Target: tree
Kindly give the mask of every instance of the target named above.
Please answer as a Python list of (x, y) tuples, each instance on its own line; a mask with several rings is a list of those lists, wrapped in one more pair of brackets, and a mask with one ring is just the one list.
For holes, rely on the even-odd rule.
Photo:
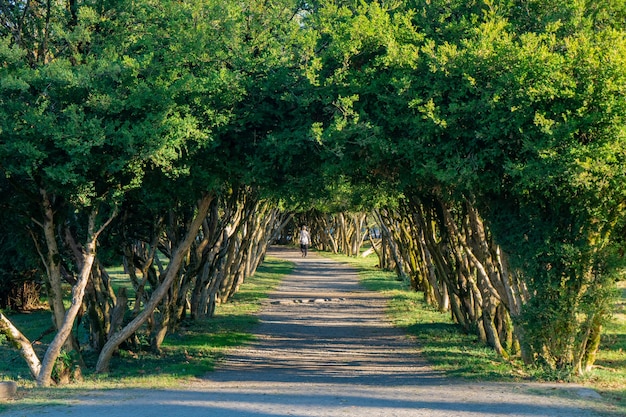
[[(98, 10), (85, 4), (48, 2), (46, 9), (32, 10), (19, 3), (14, 4), (23, 14), (14, 14), (30, 24), (12, 22), (8, 26), (17, 30), (10, 38), (3, 38), (0, 45), (2, 83), (0, 95), (3, 104), (0, 131), (0, 158), (5, 176), (30, 198), (39, 201), (39, 213), (30, 214), (43, 233), (34, 236), (37, 243), (42, 242), (40, 253), (47, 270), (49, 296), (59, 332), (50, 346), (37, 377), (39, 385), (48, 385), (53, 364), (81, 306), (83, 294), (96, 254), (96, 242), (103, 229), (110, 221), (125, 192), (140, 185), (147, 164), (167, 169), (187, 144), (202, 142), (208, 137), (195, 128), (193, 119), (182, 114), (177, 107), (176, 97), (191, 86), (179, 77), (178, 68), (164, 65), (165, 60), (175, 58), (169, 54), (155, 54), (154, 44), (163, 33), (156, 29), (168, 11), (142, 3), (113, 2)], [(67, 314), (63, 305), (60, 239), (56, 232), (58, 224), (70, 224), (69, 232), (77, 234), (76, 242), (82, 242), (72, 306)], [(39, 30), (25, 33), (32, 26)]]
[[(259, 3), (223, 2), (207, 1), (177, 8), (168, 33), (178, 33), (180, 38), (175, 45), (182, 50), (179, 64), (188, 69), (188, 76), (193, 79), (195, 90), (177, 96), (178, 107), (194, 117), (202, 128), (211, 132), (212, 142), (209, 146), (186, 151), (186, 158), (174, 167), (185, 175), (174, 176), (152, 171), (144, 182), (160, 186), (142, 188), (144, 201), (154, 201), (150, 196), (162, 196), (168, 184), (168, 199), (162, 204), (144, 203), (145, 212), (153, 212), (148, 218), (167, 218), (165, 238), (157, 236), (140, 246), (153, 248), (156, 241), (167, 250), (161, 252), (171, 259), (166, 270), (154, 276), (150, 295), (143, 310), (118, 332), (110, 336), (100, 354), (96, 368), (98, 372), (107, 371), (113, 350), (142, 326), (158, 306), (159, 318), (153, 330), (152, 348), (157, 350), (166, 332), (175, 327), (178, 314), (191, 291), (192, 318), (211, 315), (216, 303), (225, 301), (237, 290), (243, 279), (253, 271), (264, 253), (271, 228), (267, 221), (277, 218), (273, 210), (264, 215), (267, 206), (257, 196), (258, 187), (267, 183), (261, 174), (267, 174), (262, 144), (273, 141), (274, 132), (283, 128), (280, 110), (294, 105), (288, 91), (303, 80), (298, 45), (305, 39), (300, 37), (297, 4), (290, 1)], [(185, 233), (179, 233), (179, 225), (188, 223), (188, 200), (200, 189), (213, 189), (212, 209), (199, 220), (204, 227), (196, 228), (200, 210), (191, 224), (199, 232), (193, 241), (186, 240), (193, 231), (185, 226)], [(189, 264), (175, 258), (180, 250), (190, 250)], [(146, 272), (150, 269), (151, 256), (144, 256)], [(190, 19), (195, 24), (190, 29), (186, 25)]]
[[(610, 285), (616, 264), (612, 263), (623, 216), (623, 97), (618, 93), (623, 86), (623, 34), (604, 19), (601, 25), (588, 21), (585, 6), (579, 3), (560, 10), (534, 1), (542, 23), (531, 28), (516, 5), (485, 2), (432, 2), (422, 8), (381, 8), (375, 1), (352, 9), (331, 4), (318, 10), (320, 32), (326, 33), (322, 73), (331, 92), (328, 101), (336, 104), (336, 117), (323, 129), (324, 144), (342, 157), (339, 170), (350, 174), (350, 181), (359, 181), (359, 176), (381, 179), (412, 200), (434, 195), (442, 205), (442, 215), (452, 207), (473, 207), (485, 221), (486, 239), (494, 239), (510, 257), (512, 268), (528, 284), (530, 297), (517, 318), (528, 360), (567, 372), (584, 372), (593, 357), (601, 324), (608, 311)], [(472, 260), (474, 250), (455, 229), (454, 216), (439, 217), (446, 234), (460, 238), (453, 244)], [(611, 4), (601, 11), (595, 5), (590, 16), (608, 16)], [(481, 269), (479, 257), (471, 267)]]

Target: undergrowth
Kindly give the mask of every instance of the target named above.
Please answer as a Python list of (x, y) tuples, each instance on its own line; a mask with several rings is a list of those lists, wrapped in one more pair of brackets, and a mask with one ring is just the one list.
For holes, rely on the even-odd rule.
[[(426, 303), (423, 294), (410, 290), (408, 285), (397, 278), (395, 272), (383, 271), (376, 267), (378, 260), (375, 255), (364, 258), (360, 257), (356, 258), (323, 253), (323, 255), (339, 261), (346, 262), (359, 269), (361, 282), (367, 289), (384, 293), (389, 297), (388, 316), (395, 326), (402, 328), (415, 339), (423, 355), (434, 367), (452, 377), (485, 381), (563, 381), (560, 376), (541, 368), (527, 366), (518, 358), (506, 360), (501, 357), (492, 349), (479, 340), (476, 335), (465, 332), (463, 328), (453, 321), (449, 312), (441, 312)], [(575, 382), (592, 388), (598, 392), (622, 413), (626, 416), (626, 281), (618, 284), (622, 294), (617, 304), (614, 319), (604, 330), (602, 343), (594, 369), (589, 373), (581, 377), (570, 379), (566, 382)]]
[[(13, 404), (46, 406), (64, 402), (64, 398), (76, 395), (86, 390), (113, 388), (161, 388), (177, 386), (183, 381), (203, 376), (213, 369), (229, 348), (240, 345), (252, 338), (251, 331), (258, 321), (256, 314), (260, 309), (262, 302), (286, 274), (290, 273), (294, 265), (289, 262), (268, 257), (253, 276), (248, 279), (229, 302), (218, 306), (214, 317), (203, 320), (183, 321), (177, 332), (166, 336), (160, 355), (150, 353), (146, 348), (135, 351), (121, 349), (111, 362), (111, 373), (104, 375), (85, 373), (82, 381), (59, 387), (37, 388), (20, 354), (5, 342), (0, 343), (0, 380), (15, 380), (20, 385), (18, 401), (0, 403), (0, 412)], [(28, 313), (11, 313), (10, 317), (26, 336), (33, 340), (45, 333), (51, 322), (50, 313), (44, 310)], [(41, 358), (52, 336), (51, 334), (43, 337), (35, 346)], [(84, 354), (89, 369), (93, 369), (97, 358)]]

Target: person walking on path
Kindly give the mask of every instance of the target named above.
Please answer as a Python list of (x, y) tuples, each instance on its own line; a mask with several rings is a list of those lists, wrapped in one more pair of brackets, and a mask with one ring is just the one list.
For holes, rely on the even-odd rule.
[(308, 253), (308, 248), (311, 242), (310, 234), (307, 229), (307, 226), (302, 226), (302, 228), (300, 234), (300, 247), (302, 255), (302, 257), (306, 257)]
[(268, 255), (294, 263), (294, 268), (264, 302), (252, 337), (242, 346), (228, 350), (216, 370), (196, 379), (183, 381), (180, 386), (157, 389), (147, 389), (126, 387), (78, 393), (64, 400), (55, 400), (53, 404), (28, 403), (17, 407), (0, 408), (0, 417), (46, 416), (51, 417), (85, 416), (96, 417), (275, 417), (282, 416), (317, 417), (605, 417), (625, 414), (603, 414), (597, 399), (576, 394), (583, 388), (566, 384), (549, 385), (519, 381), (508, 383), (453, 379), (432, 368), (421, 355), (415, 341), (389, 322), (385, 314), (389, 298), (383, 293), (367, 291), (360, 285), (358, 272), (354, 267), (314, 254), (304, 259), (295, 247), (276, 247), (268, 249)]

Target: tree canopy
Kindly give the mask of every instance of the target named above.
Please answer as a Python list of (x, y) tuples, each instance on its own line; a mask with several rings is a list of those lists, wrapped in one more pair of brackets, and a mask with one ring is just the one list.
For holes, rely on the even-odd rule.
[[(246, 236), (247, 213), (254, 208), (277, 221), (262, 201), (287, 211), (357, 211), (397, 209), (433, 234), (432, 247), (447, 248), (452, 268), (460, 272), (466, 259), (474, 258), (469, 279), (480, 275), (479, 245), (486, 259), (502, 250), (525, 291), (523, 310), (511, 315), (529, 360), (557, 368), (581, 370), (586, 347), (608, 315), (611, 284), (622, 270), (626, 203), (626, 43), (624, 25), (626, 6), (619, 0), (594, 2), (490, 0), (374, 1), (163, 1), (71, 0), (56, 2), (9, 1), (0, 5), (0, 160), (3, 207), (11, 211), (11, 233), (32, 245), (44, 266), (58, 328), (62, 328), (64, 305), (59, 290), (64, 275), (89, 279), (98, 241), (104, 254), (119, 254), (131, 247), (149, 248), (155, 233), (170, 256), (197, 248), (197, 262), (217, 270), (220, 249), (234, 259), (235, 248), (249, 247), (238, 241), (211, 252), (206, 246), (220, 248), (221, 236)], [(200, 271), (191, 264), (172, 274)], [(175, 279), (164, 273), (152, 286)], [(149, 256), (142, 260), (146, 273), (152, 266)], [(472, 252), (470, 239), (483, 240)], [(70, 260), (67, 247), (80, 248)], [(419, 220), (420, 209), (431, 223)], [(455, 243), (464, 255), (449, 250)]]

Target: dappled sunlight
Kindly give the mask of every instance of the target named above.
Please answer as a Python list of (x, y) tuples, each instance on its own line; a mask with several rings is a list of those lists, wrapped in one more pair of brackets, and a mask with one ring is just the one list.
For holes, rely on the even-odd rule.
[[(47, 406), (45, 412), (47, 416), (62, 416), (80, 409), (80, 414), (95, 417), (131, 415), (152, 416), (174, 415), (186, 417), (206, 416), (219, 417), (233, 416), (240, 417), (316, 416), (419, 417), (476, 416), (489, 417), (509, 416), (518, 417), (560, 416), (577, 417), (592, 416), (589, 410), (581, 409), (581, 403), (575, 400), (557, 399), (547, 402), (545, 395), (521, 386), (508, 387), (515, 394), (503, 397), (503, 386), (492, 384), (474, 384), (470, 386), (464, 384), (446, 383), (438, 380), (433, 384), (425, 384), (418, 387), (407, 387), (365, 386), (356, 384), (276, 382), (269, 384), (263, 381), (245, 383), (237, 382), (211, 385), (201, 384), (188, 384), (182, 389), (150, 390), (129, 389), (88, 392), (69, 406)], [(6, 413), (11, 416), (24, 414)]]
[[(179, 389), (116, 389), (87, 392), (59, 406), (46, 408), (46, 416), (88, 415), (94, 417), (177, 415), (183, 417), (280, 417), (284, 416), (409, 417), (497, 417), (502, 416), (535, 417), (597, 417), (591, 405), (568, 391), (568, 385), (546, 388), (536, 384), (479, 383), (452, 379), (435, 370), (424, 360), (414, 338), (407, 336), (402, 329), (392, 326), (385, 315), (388, 300), (382, 294), (363, 290), (354, 268), (319, 258), (313, 253), (307, 259), (298, 259), (296, 251), (281, 249), (278, 254), (295, 260), (296, 268), (263, 303), (253, 335), (232, 334), (233, 341), (219, 340), (220, 345), (243, 345), (226, 351), (216, 370), (198, 378), (185, 380)], [(210, 345), (212, 337), (192, 327), (187, 330), (185, 337), (190, 347)], [(453, 333), (454, 324), (415, 324), (413, 330), (434, 334)], [(452, 362), (466, 354), (461, 350), (453, 351), (443, 348), (430, 354), (448, 355), (446, 360)], [(31, 414), (16, 410), (1, 415), (11, 417)], [(187, 367), (200, 364), (190, 351)], [(463, 373), (470, 374), (473, 369), (462, 369)], [(33, 410), (41, 411), (34, 403)]]

